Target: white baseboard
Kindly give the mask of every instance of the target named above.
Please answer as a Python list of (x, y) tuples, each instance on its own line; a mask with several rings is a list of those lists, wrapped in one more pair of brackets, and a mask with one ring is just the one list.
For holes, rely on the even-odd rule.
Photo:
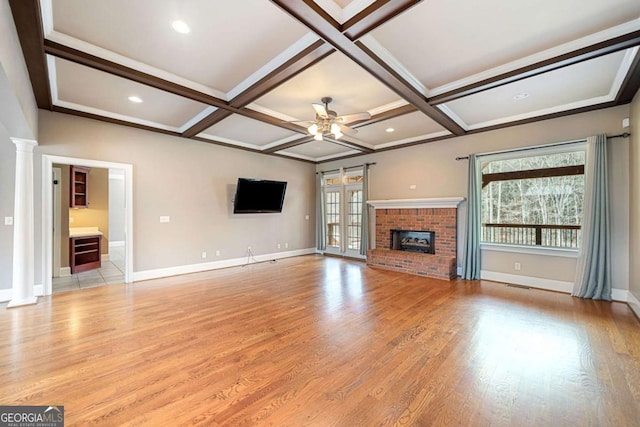
[(61, 267), (59, 271), (58, 277), (67, 277), (71, 276), (71, 274), (70, 267)]
[(108, 262), (110, 258), (109, 259), (109, 254), (101, 254), (101, 262)]
[[(134, 272), (133, 277), (134, 282), (159, 278), (205, 271), (244, 265), (248, 262), (246, 257), (188, 265), (142, 271)], [(316, 248), (308, 248), (297, 250), (260, 255), (253, 256), (257, 262), (263, 262), (272, 260), (311, 254), (316, 254)]]
[(633, 312), (640, 318), (640, 301), (630, 292), (628, 292), (628, 294), (627, 303)]
[(629, 296), (630, 294), (628, 290), (622, 290), (614, 288), (612, 288), (612, 300), (617, 301), (624, 302), (628, 302)]
[[(574, 283), (570, 282), (526, 276), (497, 272), (481, 270), (481, 279), (511, 284), (526, 286), (534, 288), (572, 294)], [(612, 291), (612, 299), (615, 301), (627, 302), (629, 291), (614, 288)]]
[(125, 246), (125, 241), (109, 241), (109, 247), (121, 247)]

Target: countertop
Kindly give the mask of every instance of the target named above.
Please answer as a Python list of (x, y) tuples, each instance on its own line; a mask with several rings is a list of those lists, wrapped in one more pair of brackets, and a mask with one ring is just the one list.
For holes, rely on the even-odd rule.
[(100, 231), (99, 231), (98, 227), (69, 227), (69, 238), (76, 237), (101, 236), (104, 234)]

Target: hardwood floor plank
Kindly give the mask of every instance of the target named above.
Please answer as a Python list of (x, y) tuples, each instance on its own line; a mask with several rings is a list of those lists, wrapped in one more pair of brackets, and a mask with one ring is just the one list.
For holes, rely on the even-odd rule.
[(238, 425), (317, 426), (431, 425), (554, 426), (597, 425), (636, 426), (640, 416), (640, 324), (625, 304), (580, 300), (566, 295), (478, 281), (442, 281), (369, 268), (364, 263), (320, 256), (305, 256), (266, 263), (143, 282), (87, 289), (41, 298), (38, 305), (0, 311), (0, 328), (3, 332), (0, 348), (0, 393), (2, 404), (65, 405), (66, 425), (174, 425), (233, 426)]

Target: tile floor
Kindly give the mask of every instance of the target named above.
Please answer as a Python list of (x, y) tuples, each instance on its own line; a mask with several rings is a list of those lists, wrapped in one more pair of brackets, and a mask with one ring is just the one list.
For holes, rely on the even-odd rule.
[(124, 282), (124, 247), (111, 247), (109, 251), (109, 261), (102, 263), (102, 268), (75, 274), (70, 276), (53, 278), (52, 285), (52, 289), (53, 293), (65, 292), (75, 290), (112, 284), (119, 284)]

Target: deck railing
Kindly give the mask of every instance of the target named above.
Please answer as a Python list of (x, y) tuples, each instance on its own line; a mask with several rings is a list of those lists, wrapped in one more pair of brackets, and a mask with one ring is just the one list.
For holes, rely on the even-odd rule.
[(559, 248), (576, 249), (580, 247), (581, 237), (581, 225), (562, 225), (540, 224), (501, 224), (487, 223), (482, 225), (481, 236), (481, 242), (534, 246), (552, 247)]

